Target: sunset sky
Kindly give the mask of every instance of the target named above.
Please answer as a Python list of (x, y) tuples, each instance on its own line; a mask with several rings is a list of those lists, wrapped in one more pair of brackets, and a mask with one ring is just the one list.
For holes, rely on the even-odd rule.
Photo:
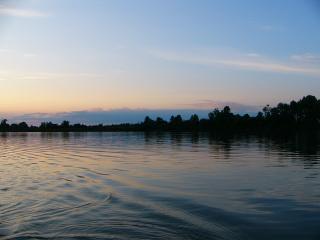
[(259, 106), (297, 99), (309, 93), (320, 97), (320, 6), (316, 1), (269, 0), (261, 1), (165, 0), (161, 1), (139, 0), (132, 1), (112, 0), (101, 1), (42, 0), (0, 1), (0, 79), (1, 87), (0, 100), (1, 104), (0, 113), (4, 114), (48, 113), (82, 111), (100, 111), (112, 109), (208, 109), (226, 103), (243, 106)]

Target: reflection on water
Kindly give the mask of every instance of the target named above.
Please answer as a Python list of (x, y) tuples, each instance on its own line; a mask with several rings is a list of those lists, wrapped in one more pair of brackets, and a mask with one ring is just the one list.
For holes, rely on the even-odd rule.
[(13, 133), (0, 135), (0, 235), (4, 239), (194, 239), (320, 239), (320, 191), (319, 146), (317, 136), (299, 137), (284, 139), (273, 139), (250, 137), (212, 137), (205, 135), (178, 134), (110, 133)]

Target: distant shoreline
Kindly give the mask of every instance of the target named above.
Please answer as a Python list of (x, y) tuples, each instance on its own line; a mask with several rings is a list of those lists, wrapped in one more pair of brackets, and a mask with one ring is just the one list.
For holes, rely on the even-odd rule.
[(78, 123), (72, 124), (68, 121), (64, 121), (60, 124), (49, 122), (44, 122), (37, 126), (30, 126), (25, 122), (9, 124), (7, 120), (3, 119), (0, 124), (0, 132), (199, 132), (222, 133), (262, 133), (293, 132), (316, 131), (320, 130), (320, 100), (313, 96), (309, 95), (297, 101), (291, 101), (289, 104), (285, 103), (280, 103), (275, 107), (266, 106), (255, 116), (250, 116), (247, 114), (241, 115), (232, 113), (229, 106), (225, 106), (222, 110), (216, 109), (208, 113), (208, 118), (199, 119), (198, 115), (194, 114), (188, 119), (182, 119), (181, 115), (172, 116), (168, 122), (160, 117), (153, 119), (147, 116), (143, 122), (133, 124), (129, 123), (106, 125), (101, 124), (95, 125), (86, 125)]

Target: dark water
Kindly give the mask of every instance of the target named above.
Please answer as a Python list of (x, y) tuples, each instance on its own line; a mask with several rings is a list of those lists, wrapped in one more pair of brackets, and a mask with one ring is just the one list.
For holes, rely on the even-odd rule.
[(74, 133), (66, 134), (17, 133), (0, 135), (0, 239), (233, 239), (320, 239), (320, 157), (319, 153), (320, 147), (314, 139), (306, 139), (274, 140), (254, 137), (246, 138), (212, 138), (205, 135), (184, 135), (129, 133)]

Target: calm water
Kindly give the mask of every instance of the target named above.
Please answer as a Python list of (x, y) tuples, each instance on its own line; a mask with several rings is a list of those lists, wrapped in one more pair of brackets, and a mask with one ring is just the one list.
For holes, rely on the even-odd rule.
[(205, 135), (195, 136), (186, 134), (182, 135), (130, 133), (74, 133), (66, 134), (17, 133), (0, 135), (0, 238), (9, 239), (180, 239), (320, 239), (320, 164), (319, 145), (312, 139), (277, 141), (252, 137), (227, 139), (211, 138)]

